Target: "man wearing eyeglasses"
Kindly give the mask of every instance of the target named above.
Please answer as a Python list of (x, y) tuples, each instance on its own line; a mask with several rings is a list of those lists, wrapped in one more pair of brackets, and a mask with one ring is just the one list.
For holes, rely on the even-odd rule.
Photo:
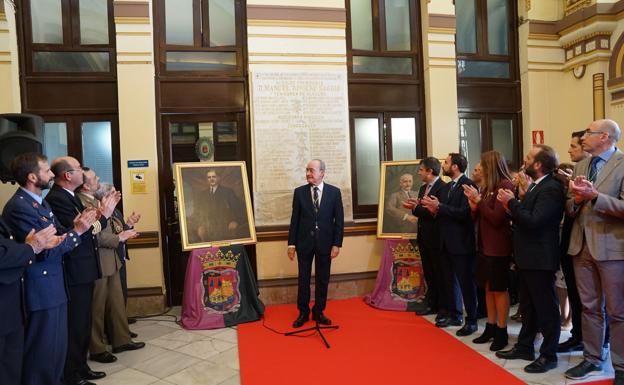
[(566, 371), (565, 376), (571, 379), (582, 379), (592, 375), (601, 374), (606, 356), (603, 347), (605, 328), (603, 305), (604, 300), (609, 317), (609, 326), (611, 334), (611, 356), (615, 374), (614, 385), (624, 385), (624, 222), (624, 154), (614, 146), (620, 138), (621, 131), (617, 123), (611, 120), (598, 120), (591, 123), (582, 137), (582, 149), (591, 154), (591, 158), (578, 162), (575, 168), (566, 209), (569, 215), (575, 217), (573, 225), (568, 253), (573, 256), (574, 269), (578, 288), (583, 307), (582, 326), (584, 349), (584, 360), (576, 366)]
[[(98, 212), (99, 217), (90, 230), (81, 235), (81, 245), (65, 255), (64, 260), (66, 278), (70, 300), (68, 306), (68, 329), (69, 333), (67, 354), (64, 372), (64, 380), (66, 385), (88, 385), (93, 384), (88, 381), (105, 377), (105, 372), (93, 372), (86, 363), (90, 339), (92, 300), (95, 280), (101, 277), (98, 254), (98, 246), (95, 234), (105, 227), (115, 207), (121, 198), (121, 194), (117, 193), (103, 198)], [(54, 185), (45, 199), (51, 206), (55, 216), (63, 226), (70, 227), (75, 216), (86, 210), (79, 198), (75, 195), (75, 191), (83, 182), (83, 171), (77, 159), (68, 156), (57, 158), (52, 162), (51, 169), (55, 176)]]

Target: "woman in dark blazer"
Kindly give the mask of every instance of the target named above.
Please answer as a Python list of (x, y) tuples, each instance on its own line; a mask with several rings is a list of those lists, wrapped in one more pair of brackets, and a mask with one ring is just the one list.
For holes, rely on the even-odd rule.
[(499, 189), (514, 189), (504, 156), (496, 151), (489, 151), (482, 154), (481, 159), (481, 164), (483, 175), (479, 191), (473, 187), (464, 186), (464, 192), (468, 199), (477, 226), (479, 254), (477, 260), (475, 276), (477, 284), (484, 289), (486, 294), (487, 320), (486, 326), (482, 335), (473, 340), (474, 343), (486, 343), (493, 340), (489, 350), (495, 351), (500, 350), (508, 344), (507, 327), (507, 319), (509, 311), (509, 277), (508, 272), (512, 251), (511, 228), (510, 220), (504, 207), (496, 198)]

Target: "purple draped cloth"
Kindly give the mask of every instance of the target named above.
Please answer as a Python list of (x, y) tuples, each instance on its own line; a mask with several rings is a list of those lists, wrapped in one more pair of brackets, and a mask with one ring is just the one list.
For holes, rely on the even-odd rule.
[(414, 311), (418, 304), (425, 299), (426, 287), (420, 256), (417, 248), (412, 245), (409, 240), (384, 240), (384, 253), (377, 276), (375, 287), (372, 293), (364, 298), (365, 302), (374, 307), (387, 310), (406, 311)]
[(259, 293), (256, 285), (255, 278), (243, 246), (230, 246), (228, 247), (216, 247), (193, 250), (189, 257), (186, 270), (181, 325), (186, 329), (211, 329), (227, 327), (241, 323), (259, 320), (264, 312), (264, 305), (258, 297)]

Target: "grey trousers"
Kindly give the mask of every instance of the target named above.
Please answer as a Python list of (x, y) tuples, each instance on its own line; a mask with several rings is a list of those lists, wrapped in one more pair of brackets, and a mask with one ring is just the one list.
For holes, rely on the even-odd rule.
[(585, 242), (582, 249), (573, 259), (576, 280), (581, 301), (583, 306), (582, 327), (584, 346), (584, 358), (597, 365), (602, 363), (605, 359), (602, 348), (605, 335), (605, 323), (603, 310), (605, 302), (609, 320), (609, 325), (611, 336), (611, 357), (614, 370), (624, 370), (624, 260), (606, 261), (597, 261), (591, 255)]

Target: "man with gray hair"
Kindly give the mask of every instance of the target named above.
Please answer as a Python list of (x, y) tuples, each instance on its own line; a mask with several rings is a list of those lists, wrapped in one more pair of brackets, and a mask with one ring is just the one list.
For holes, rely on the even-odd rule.
[(295, 189), (293, 197), (292, 215), (289, 228), (287, 256), (292, 262), (296, 255), (298, 266), (298, 304), (299, 316), (293, 323), (293, 327), (298, 328), (309, 320), (310, 309), (309, 305), (312, 262), (314, 259), (315, 265), (315, 302), (312, 310), (313, 320), (320, 324), (331, 325), (331, 320), (323, 314), (326, 304), (331, 264), (331, 260), (339, 255), (342, 246), (344, 227), (344, 215), (340, 188), (336, 187), (323, 182), (325, 171), (325, 163), (319, 159), (313, 159), (306, 165), (306, 178), (308, 183)]
[(621, 130), (615, 121), (605, 119), (592, 122), (586, 130), (582, 138), (582, 147), (591, 157), (577, 163), (570, 186), (570, 194), (566, 207), (568, 215), (575, 218), (573, 225), (568, 253), (573, 256), (574, 269), (579, 293), (583, 307), (582, 326), (584, 349), (584, 359), (581, 363), (565, 372), (565, 376), (571, 379), (581, 379), (601, 373), (606, 354), (603, 349), (605, 327), (604, 300), (609, 317), (609, 326), (611, 334), (611, 358), (615, 373), (614, 385), (624, 385), (624, 222), (624, 154), (614, 146), (621, 136)]

